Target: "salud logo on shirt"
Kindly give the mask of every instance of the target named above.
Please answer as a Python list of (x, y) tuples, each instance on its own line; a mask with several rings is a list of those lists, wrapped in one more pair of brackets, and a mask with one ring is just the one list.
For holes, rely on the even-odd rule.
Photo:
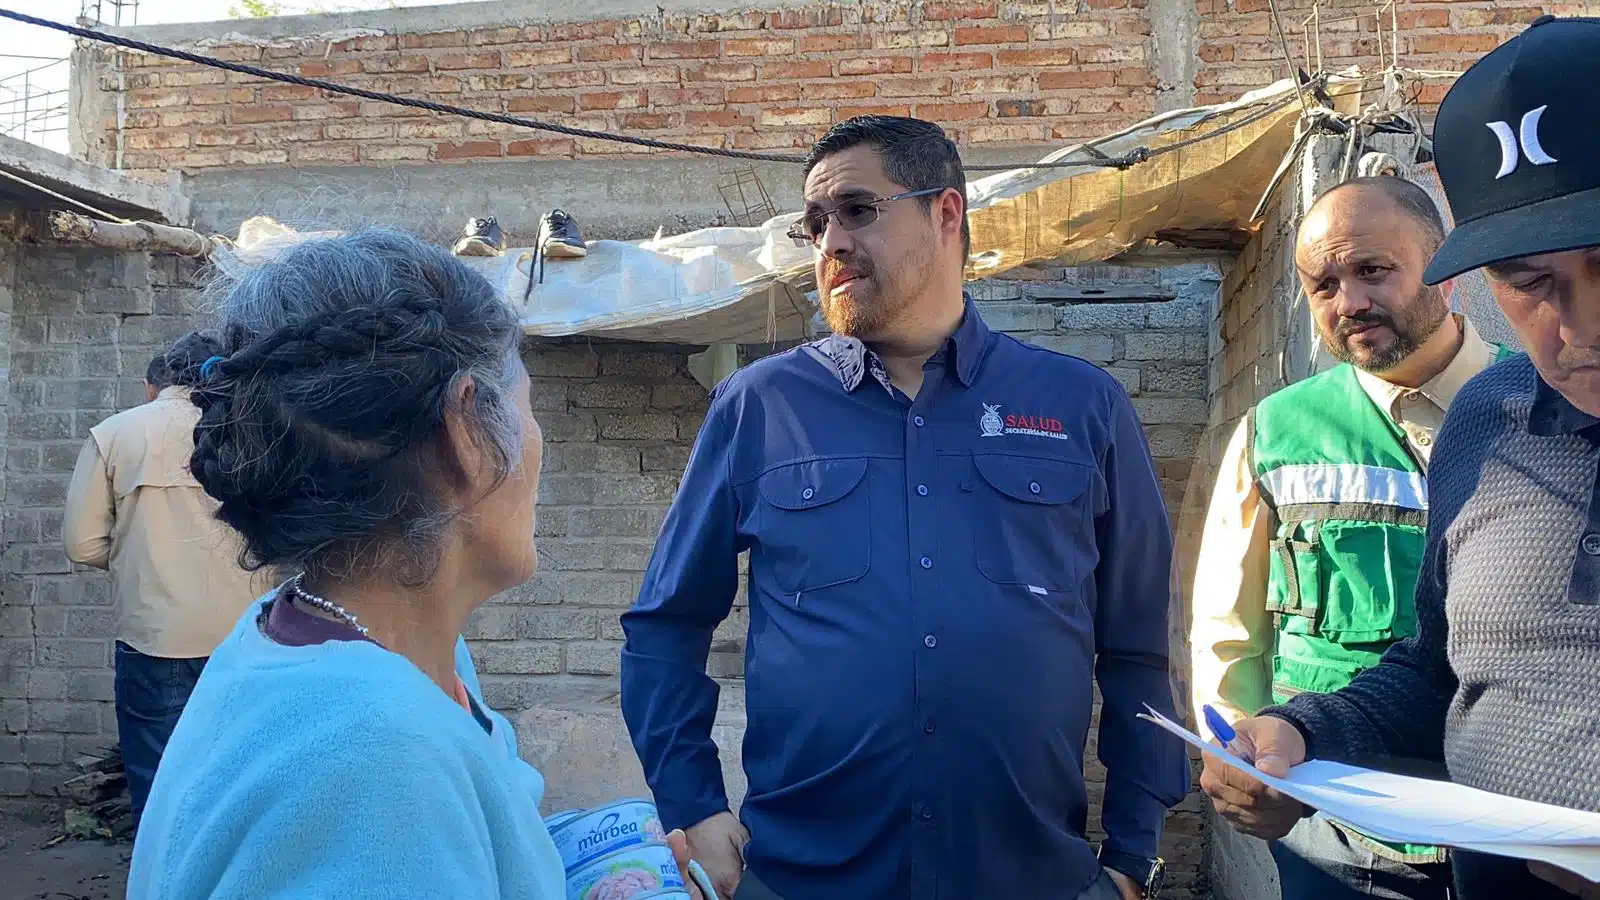
[(984, 411), (979, 420), (981, 436), (986, 438), (1010, 435), (1021, 435), (1061, 439), (1067, 439), (1061, 420), (1041, 416), (1009, 414), (1002, 416), (1000, 412), (1002, 405), (982, 403)]

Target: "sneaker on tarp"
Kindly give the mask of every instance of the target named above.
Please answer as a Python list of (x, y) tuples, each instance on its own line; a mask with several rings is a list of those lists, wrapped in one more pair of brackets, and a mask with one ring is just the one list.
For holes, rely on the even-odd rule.
[(453, 246), (452, 251), (457, 256), (485, 257), (501, 255), (505, 248), (505, 239), (501, 229), (494, 217), (476, 217), (468, 220), (461, 236)]
[(584, 257), (587, 253), (587, 247), (576, 222), (562, 210), (556, 209), (541, 218), (538, 246), (543, 257), (555, 259), (571, 259)]

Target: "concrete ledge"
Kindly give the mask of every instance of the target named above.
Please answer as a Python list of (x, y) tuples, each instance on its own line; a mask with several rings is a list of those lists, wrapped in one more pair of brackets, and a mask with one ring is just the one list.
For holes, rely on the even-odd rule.
[[(57, 193), (67, 196), (109, 213), (127, 218), (152, 219), (173, 224), (186, 224), (190, 209), (189, 198), (175, 191), (136, 180), (118, 172), (98, 167), (27, 142), (0, 135), (0, 168)], [(32, 205), (45, 205), (79, 210), (57, 199), (10, 179), (0, 178), (0, 196), (16, 197)]]
[[(548, 815), (568, 809), (593, 806), (628, 797), (650, 797), (642, 772), (614, 697), (608, 701), (571, 699), (543, 704), (512, 717), (523, 757), (539, 769), (547, 782), (542, 812)], [(742, 767), (741, 749), (745, 725), (742, 690), (731, 691), (725, 686), (712, 736), (720, 749), (724, 780), (732, 807), (737, 811), (748, 786)]]

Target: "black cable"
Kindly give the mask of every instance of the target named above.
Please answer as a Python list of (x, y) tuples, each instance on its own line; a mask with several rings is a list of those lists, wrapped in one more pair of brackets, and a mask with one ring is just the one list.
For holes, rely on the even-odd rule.
[[(763, 162), (803, 164), (803, 157), (738, 151), (644, 138), (555, 124), (501, 114), (490, 113), (362, 89), (228, 61), (44, 19), (0, 7), (0, 17), (128, 49), (271, 80), (418, 109), (578, 137), (658, 149)], [(1126, 169), (1155, 157), (1243, 127), (1276, 111), (1295, 98), (1291, 94), (1250, 115), (1217, 130), (1155, 149), (1140, 146), (1120, 156), (1072, 162), (1039, 162), (1016, 165), (966, 165), (966, 171), (1006, 171), (1019, 169), (1102, 168)]]

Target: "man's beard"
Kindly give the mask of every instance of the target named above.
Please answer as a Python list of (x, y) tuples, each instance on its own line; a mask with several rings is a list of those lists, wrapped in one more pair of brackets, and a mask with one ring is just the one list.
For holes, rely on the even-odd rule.
[[(1404, 313), (1392, 314), (1373, 309), (1357, 317), (1341, 317), (1331, 333), (1323, 333), (1322, 340), (1325, 348), (1336, 359), (1371, 373), (1380, 374), (1396, 367), (1438, 331), (1450, 314), (1450, 308), (1437, 288), (1425, 286), (1405, 309)], [(1371, 348), (1353, 349), (1350, 342), (1354, 332), (1362, 328), (1377, 325), (1387, 326), (1394, 336), (1387, 345)]]
[[(902, 312), (912, 299), (910, 294), (885, 283), (881, 273), (865, 257), (846, 262), (831, 260), (826, 262), (819, 284), (820, 305), (824, 320), (832, 332), (868, 340), (882, 333)], [(846, 293), (834, 294), (831, 289), (844, 275), (856, 275), (857, 279)]]

